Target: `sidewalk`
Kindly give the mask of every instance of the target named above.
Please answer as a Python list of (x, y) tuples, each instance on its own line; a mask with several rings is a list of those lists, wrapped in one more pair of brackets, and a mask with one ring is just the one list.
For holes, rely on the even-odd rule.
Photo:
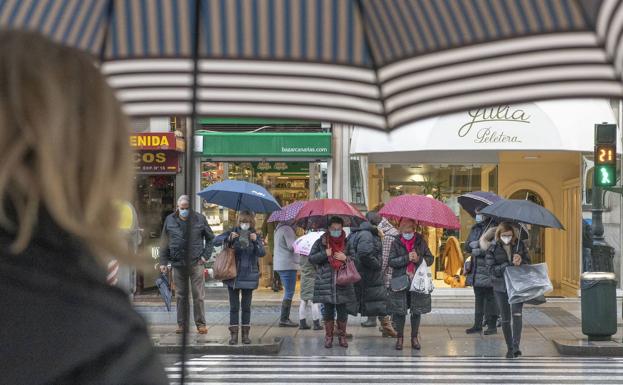
[[(433, 312), (422, 317), (421, 336), (422, 350), (418, 352), (408, 348), (409, 344), (405, 340), (405, 351), (396, 351), (393, 347), (395, 340), (381, 337), (377, 328), (362, 328), (360, 317), (350, 317), (348, 331), (354, 335), (347, 350), (336, 347), (330, 350), (324, 348), (322, 342), (323, 331), (303, 330), (278, 327), (281, 293), (259, 293), (254, 298), (253, 306), (251, 336), (254, 345), (263, 346), (266, 352), (259, 351), (245, 354), (276, 354), (275, 347), (280, 355), (344, 355), (401, 356), (417, 355), (426, 356), (471, 356), (476, 357), (503, 356), (506, 350), (501, 329), (494, 336), (466, 335), (464, 330), (473, 324), (473, 298), (456, 299), (437, 297), (433, 299)], [(522, 351), (525, 356), (560, 356), (552, 340), (570, 340), (582, 338), (579, 299), (561, 299), (555, 298), (540, 306), (526, 306), (524, 312), (524, 325), (522, 339)], [(228, 304), (223, 300), (206, 300), (206, 312), (209, 329), (207, 336), (197, 335), (193, 326), (190, 341), (197, 353), (209, 354), (228, 354), (219, 346), (227, 346)], [(136, 303), (136, 308), (148, 321), (156, 346), (179, 346), (181, 338), (174, 334), (176, 323), (175, 309), (168, 313), (161, 305)], [(295, 298), (291, 319), (298, 323), (298, 302)], [(615, 340), (621, 341), (623, 337), (621, 318), (619, 313), (619, 328)], [(409, 325), (404, 335), (410, 335)], [(211, 352), (216, 348), (221, 349), (216, 353)]]

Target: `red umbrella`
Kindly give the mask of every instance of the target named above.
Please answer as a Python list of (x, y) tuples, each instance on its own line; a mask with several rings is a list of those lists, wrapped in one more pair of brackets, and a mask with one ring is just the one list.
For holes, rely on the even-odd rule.
[(445, 204), (437, 200), (421, 195), (403, 195), (391, 199), (378, 213), (384, 217), (396, 219), (411, 219), (422, 225), (450, 229), (460, 229), (460, 223), (452, 210)]
[(365, 218), (361, 212), (343, 200), (337, 199), (320, 199), (307, 202), (300, 210), (294, 221), (300, 226), (305, 228), (326, 229), (328, 226), (328, 222), (331, 217), (336, 216), (344, 219), (344, 227), (357, 226), (363, 222)]

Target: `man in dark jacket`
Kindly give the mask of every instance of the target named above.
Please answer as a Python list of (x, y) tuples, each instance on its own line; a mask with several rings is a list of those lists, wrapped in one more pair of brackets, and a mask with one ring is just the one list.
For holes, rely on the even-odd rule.
[[(166, 273), (169, 263), (173, 268), (173, 274), (176, 291), (178, 334), (183, 332), (184, 318), (184, 310), (188, 305), (188, 299), (184, 295), (187, 291), (187, 286), (190, 280), (193, 302), (193, 311), (197, 329), (200, 334), (207, 334), (204, 304), (205, 279), (204, 274), (204, 263), (210, 258), (213, 248), (212, 243), (214, 235), (204, 215), (189, 210), (189, 196), (181, 195), (177, 203), (177, 210), (166, 218), (161, 236), (160, 259), (160, 271)], [(185, 254), (187, 243), (187, 232), (189, 224), (191, 229), (190, 235), (192, 240), (190, 255), (190, 277), (184, 280)]]
[(498, 311), (495, 301), (491, 281), (489, 275), (489, 270), (485, 262), (486, 247), (482, 248), (480, 243), (480, 239), (487, 230), (497, 226), (494, 220), (485, 217), (476, 210), (476, 223), (472, 228), (465, 243), (465, 252), (471, 255), (471, 270), (467, 274), (467, 283), (473, 287), (475, 298), (475, 308), (474, 323), (472, 327), (466, 330), (467, 334), (481, 333), (484, 316), (488, 327), (484, 334), (487, 335), (497, 334), (497, 325)]
[(388, 293), (384, 284), (383, 270), (382, 241), (377, 227), (382, 219), (377, 212), (372, 211), (365, 214), (368, 221), (363, 223), (359, 228), (353, 230), (347, 241), (347, 255), (351, 256), (362, 278), (355, 286), (355, 292), (357, 297), (358, 311), (362, 316), (367, 316), (375, 321), (377, 317), (382, 317), (382, 326), (384, 331), (391, 336), (397, 336), (391, 324), (391, 320), (384, 317), (388, 314)]

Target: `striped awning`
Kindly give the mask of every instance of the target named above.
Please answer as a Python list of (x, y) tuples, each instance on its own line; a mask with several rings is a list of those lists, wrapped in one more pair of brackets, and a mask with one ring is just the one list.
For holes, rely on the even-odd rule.
[[(616, 0), (311, 0), (199, 0), (199, 13), (194, 0), (0, 0), (0, 27), (38, 30), (55, 40), (90, 52), (103, 62), (102, 68), (129, 115), (190, 115), (193, 105), (193, 85), (197, 82), (197, 111), (200, 116), (293, 118), (350, 123), (369, 127), (389, 129), (426, 117), (493, 104), (568, 97), (622, 97), (621, 73), (623, 69), (623, 2)], [(195, 22), (199, 23), (197, 56), (193, 53)], [(193, 58), (199, 56), (196, 77)]]

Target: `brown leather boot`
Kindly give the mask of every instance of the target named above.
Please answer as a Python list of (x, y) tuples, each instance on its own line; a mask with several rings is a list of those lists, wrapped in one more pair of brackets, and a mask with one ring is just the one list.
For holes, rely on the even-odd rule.
[(332, 348), (333, 344), (334, 328), (334, 320), (325, 320), (324, 323), (325, 330), (325, 334), (324, 345), (326, 349)]
[(395, 348), (397, 350), (403, 350), (403, 346), (404, 338), (403, 336), (397, 336)]
[(415, 334), (417, 335), (411, 337), (411, 343), (412, 349), (419, 350), (421, 349), (421, 346), (418, 338), (418, 334)]
[(231, 326), (229, 327), (230, 335), (229, 345), (234, 345), (238, 344), (238, 340), (239, 326)]
[(389, 316), (387, 316), (382, 319), (381, 324), (383, 335), (386, 335), (393, 338), (398, 336), (397, 332), (393, 327), (391, 320)]
[(339, 346), (343, 347), (344, 348), (348, 348), (348, 345), (346, 331), (347, 321), (342, 321), (338, 320), (337, 322), (338, 332), (338, 340)]
[(250, 330), (250, 326), (246, 325), (248, 326), (242, 326), (242, 331), (241, 342), (244, 344), (251, 344), (251, 339), (249, 338)]

